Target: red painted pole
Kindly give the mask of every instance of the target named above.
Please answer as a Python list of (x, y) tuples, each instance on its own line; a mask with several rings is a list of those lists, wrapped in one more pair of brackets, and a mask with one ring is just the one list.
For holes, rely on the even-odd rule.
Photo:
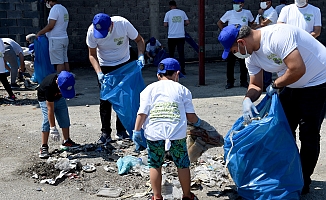
[(199, 0), (199, 29), (198, 33), (199, 43), (199, 85), (205, 85), (205, 0)]

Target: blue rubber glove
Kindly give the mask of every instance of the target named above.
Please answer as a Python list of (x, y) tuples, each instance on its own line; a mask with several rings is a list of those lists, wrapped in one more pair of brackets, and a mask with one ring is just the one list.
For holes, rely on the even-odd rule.
[(247, 124), (251, 122), (251, 118), (253, 118), (253, 116), (252, 109), (256, 114), (260, 114), (259, 113), (255, 106), (252, 102), (250, 98), (248, 97), (246, 97), (243, 102), (243, 118), (245, 123)]
[(103, 72), (98, 72), (97, 74), (99, 82), (100, 82), (102, 85), (104, 76)]
[(143, 64), (141, 65), (145, 65), (145, 61), (144, 56), (142, 53), (138, 58), (138, 62), (139, 61)]
[(134, 143), (140, 144), (137, 142), (144, 142), (142, 140), (141, 131), (139, 131), (133, 130), (132, 141), (133, 139)]
[(198, 119), (196, 123), (193, 123), (193, 126), (198, 127), (200, 127), (201, 123), (201, 120), (198, 116)]
[(270, 96), (271, 96), (279, 90), (277, 88), (273, 88), (272, 84), (273, 86), (273, 83), (271, 83), (266, 89), (266, 93)]

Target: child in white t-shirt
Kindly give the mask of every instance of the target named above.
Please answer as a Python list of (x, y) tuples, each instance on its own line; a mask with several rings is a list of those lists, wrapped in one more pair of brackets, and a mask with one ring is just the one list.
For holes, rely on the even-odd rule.
[(152, 63), (154, 59), (154, 58), (157, 54), (159, 51), (160, 50), (163, 48), (161, 44), (156, 38), (153, 37), (152, 36), (146, 46), (146, 49), (145, 54), (148, 59), (148, 63)]
[(6, 68), (5, 67), (6, 65), (4, 59), (5, 47), (2, 39), (0, 37), (0, 81), (3, 85), (5, 89), (9, 95), (6, 99), (7, 100), (12, 102), (15, 101), (15, 95), (14, 95), (10, 85), (7, 79), (7, 76), (5, 72)]
[(183, 192), (183, 200), (188, 200), (197, 199), (196, 195), (190, 192), (190, 169), (189, 171), (190, 162), (188, 156), (186, 141), (187, 120), (195, 126), (199, 127), (201, 122), (195, 113), (193, 105), (191, 92), (185, 87), (178, 82), (180, 78), (185, 76), (180, 71), (180, 65), (178, 61), (172, 58), (166, 58), (159, 63), (157, 75), (159, 81), (153, 83), (147, 86), (140, 94), (140, 104), (133, 134), (133, 140), (140, 138), (140, 131), (143, 127), (147, 144), (148, 156), (148, 164), (150, 168), (150, 179), (153, 190), (153, 200), (163, 199), (161, 192), (161, 167), (164, 161), (165, 151), (169, 151), (173, 158), (174, 162), (178, 169), (179, 178)]

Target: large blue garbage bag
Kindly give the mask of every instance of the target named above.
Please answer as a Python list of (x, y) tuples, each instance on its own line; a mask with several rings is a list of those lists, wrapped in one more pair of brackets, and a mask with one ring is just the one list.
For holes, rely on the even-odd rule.
[(238, 194), (245, 199), (259, 199), (263, 200), (270, 199), (299, 199), (303, 183), (302, 171), (298, 149), (296, 144), (277, 94), (274, 94), (272, 97), (266, 96), (257, 107), (261, 120), (254, 120), (246, 126), (243, 125), (243, 117), (240, 117), (235, 123), (224, 139), (224, 157), (229, 171), (238, 189)]
[(40, 36), (39, 36), (37, 40), (34, 40), (34, 50), (35, 54), (34, 65), (34, 72), (31, 79), (34, 82), (41, 83), (44, 78), (48, 75), (56, 72), (53, 65), (51, 64), (49, 54), (49, 43), (47, 37), (44, 35)]
[(193, 39), (186, 31), (185, 34), (185, 40), (189, 45), (193, 47), (193, 48), (198, 54), (199, 50), (199, 46), (198, 45)]
[[(141, 91), (145, 88), (145, 84), (142, 75), (141, 70), (143, 66), (139, 61), (133, 61), (105, 75), (103, 83), (101, 86), (100, 98), (103, 100), (107, 100), (110, 101), (114, 110), (117, 114), (123, 125), (129, 133), (130, 138), (132, 138), (132, 131), (134, 128), (136, 118), (140, 100), (140, 95)], [(142, 146), (146, 148), (147, 146), (143, 131), (142, 132), (142, 141), (138, 141)], [(136, 147), (136, 149), (140, 147)]]

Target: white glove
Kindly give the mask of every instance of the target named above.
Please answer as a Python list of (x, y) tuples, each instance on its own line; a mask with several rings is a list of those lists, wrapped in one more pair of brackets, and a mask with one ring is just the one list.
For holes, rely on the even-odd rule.
[(50, 136), (52, 140), (56, 142), (60, 141), (60, 135), (55, 125), (54, 127), (50, 127)]
[(275, 93), (277, 93), (278, 89), (279, 88), (275, 88), (274, 89), (273, 84), (272, 82), (266, 89), (266, 93), (270, 96), (271, 96)]
[(144, 56), (142, 53), (138, 58), (138, 62), (139, 61), (143, 64), (141, 65), (145, 65), (145, 61)]
[(104, 75), (103, 72), (98, 72), (97, 74), (99, 82), (100, 82), (101, 85), (103, 82)]
[(246, 97), (243, 102), (243, 118), (245, 123), (248, 124), (251, 122), (251, 118), (253, 118), (253, 114), (252, 112), (253, 110), (256, 114), (260, 114), (259, 113), (257, 109), (249, 97)]

